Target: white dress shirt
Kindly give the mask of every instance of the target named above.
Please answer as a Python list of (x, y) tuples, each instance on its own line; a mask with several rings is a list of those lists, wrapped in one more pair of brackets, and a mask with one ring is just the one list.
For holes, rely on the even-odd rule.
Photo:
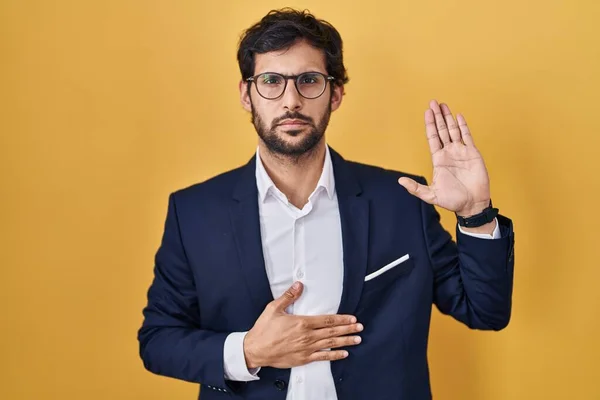
[[(340, 217), (335, 187), (335, 182), (330, 153), (327, 146), (322, 173), (315, 189), (302, 209), (295, 207), (275, 185), (264, 168), (257, 148), (256, 157), (256, 175), (262, 244), (266, 270), (273, 298), (278, 298), (297, 280), (304, 284), (304, 290), (299, 299), (287, 309), (288, 313), (298, 315), (336, 314), (340, 302), (343, 285), (343, 249)], [(338, 400), (329, 361), (319, 361), (292, 368), (287, 393), (287, 400)], [(233, 332), (226, 338), (224, 352), (225, 378), (236, 381), (248, 381), (260, 379), (257, 375), (260, 368), (249, 371), (245, 362), (243, 343), (246, 332)], [(497, 221), (493, 235), (462, 232), (472, 236), (491, 239), (501, 237)]]

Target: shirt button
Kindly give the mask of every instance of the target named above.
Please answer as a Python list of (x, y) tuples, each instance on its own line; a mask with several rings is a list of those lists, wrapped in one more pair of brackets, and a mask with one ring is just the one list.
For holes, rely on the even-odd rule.
[(304, 276), (304, 274), (302, 270), (300, 270), (297, 274), (297, 278), (302, 279)]
[(286, 387), (287, 385), (285, 381), (281, 380), (276, 380), (274, 383), (277, 389), (283, 391)]
[(299, 375), (296, 379), (296, 381), (299, 385), (300, 384), (303, 382), (303, 378), (300, 376)]

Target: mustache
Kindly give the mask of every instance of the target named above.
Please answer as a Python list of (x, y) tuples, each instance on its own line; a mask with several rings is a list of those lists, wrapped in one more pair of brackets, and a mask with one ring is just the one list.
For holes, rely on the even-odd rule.
[(309, 117), (304, 115), (297, 112), (289, 112), (287, 113), (274, 119), (272, 123), (273, 127), (279, 124), (283, 121), (287, 119), (291, 119), (303, 121), (312, 124), (310, 125), (314, 125), (313, 119)]

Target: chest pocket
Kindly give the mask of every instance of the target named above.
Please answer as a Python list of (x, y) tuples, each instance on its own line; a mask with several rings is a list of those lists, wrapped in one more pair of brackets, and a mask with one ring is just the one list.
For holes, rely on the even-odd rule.
[(370, 293), (374, 291), (380, 290), (388, 286), (402, 276), (410, 273), (414, 267), (414, 260), (407, 254), (401, 257), (365, 276), (363, 287), (363, 293)]

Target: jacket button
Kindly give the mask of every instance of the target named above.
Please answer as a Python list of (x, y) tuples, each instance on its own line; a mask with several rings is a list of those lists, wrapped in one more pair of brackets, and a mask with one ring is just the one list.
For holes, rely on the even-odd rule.
[(275, 381), (274, 384), (278, 390), (283, 390), (285, 389), (287, 385), (285, 381), (279, 379)]

